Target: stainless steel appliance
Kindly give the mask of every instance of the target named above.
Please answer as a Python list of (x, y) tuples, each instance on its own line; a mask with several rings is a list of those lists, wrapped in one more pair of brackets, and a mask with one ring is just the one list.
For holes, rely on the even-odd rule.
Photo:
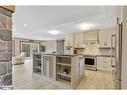
[(116, 63), (116, 67), (113, 71), (115, 75), (115, 79), (114, 82), (115, 80), (115, 85), (116, 89), (120, 89), (121, 87), (121, 73), (122, 59), (122, 23), (118, 23), (119, 18), (118, 20), (117, 18), (117, 28), (116, 41), (116, 54), (115, 58), (116, 62), (114, 63)]
[(84, 55), (85, 61), (84, 60), (85, 66), (85, 68), (88, 69), (93, 70), (97, 70), (97, 57), (96, 56), (88, 55)]

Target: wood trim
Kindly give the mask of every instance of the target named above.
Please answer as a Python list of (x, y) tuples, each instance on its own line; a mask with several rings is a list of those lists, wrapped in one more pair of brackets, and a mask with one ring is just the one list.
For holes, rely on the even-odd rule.
[(12, 12), (15, 12), (15, 6), (0, 6), (0, 7), (8, 10)]

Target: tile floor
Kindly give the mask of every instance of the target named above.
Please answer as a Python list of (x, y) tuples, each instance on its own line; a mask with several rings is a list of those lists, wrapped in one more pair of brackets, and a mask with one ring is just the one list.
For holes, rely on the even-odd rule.
[[(13, 89), (67, 89), (67, 88), (60, 86), (57, 85), (48, 81), (44, 80), (37, 76), (33, 75), (32, 74), (32, 59), (31, 61), (30, 59), (25, 61), (25, 64), (19, 65), (13, 65)], [(112, 74), (108, 72), (94, 71), (89, 70), (85, 70), (85, 76), (82, 80), (77, 88), (78, 89), (114, 89), (114, 84)]]

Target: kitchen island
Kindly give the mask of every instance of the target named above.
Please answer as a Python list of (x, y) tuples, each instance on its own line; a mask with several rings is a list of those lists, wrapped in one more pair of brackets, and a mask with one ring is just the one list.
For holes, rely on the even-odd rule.
[(52, 82), (60, 85), (66, 87), (72, 88), (76, 88), (80, 82), (81, 80), (84, 76), (84, 60), (83, 56), (80, 55), (80, 56), (76, 54), (64, 54), (48, 53), (34, 53), (33, 58), (33, 74), (39, 75), (42, 78)]

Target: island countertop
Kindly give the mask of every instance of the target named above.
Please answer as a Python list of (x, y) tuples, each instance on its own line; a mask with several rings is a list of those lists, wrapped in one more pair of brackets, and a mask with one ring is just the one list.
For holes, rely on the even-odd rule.
[(50, 53), (38, 52), (40, 53), (35, 52), (34, 54), (38, 54), (49, 55), (62, 56), (73, 56), (71, 57), (76, 56), (80, 56), (77, 54), (72, 54), (60, 53)]
[[(73, 56), (71, 57), (75, 56), (86, 57), (110, 57), (112, 56), (110, 55), (106, 55), (98, 54), (100, 55), (96, 54), (76, 54), (62, 53), (54, 53), (40, 52), (36, 52), (33, 54), (39, 54), (48, 55), (61, 56)], [(116, 57), (114, 55), (112, 57)]]

